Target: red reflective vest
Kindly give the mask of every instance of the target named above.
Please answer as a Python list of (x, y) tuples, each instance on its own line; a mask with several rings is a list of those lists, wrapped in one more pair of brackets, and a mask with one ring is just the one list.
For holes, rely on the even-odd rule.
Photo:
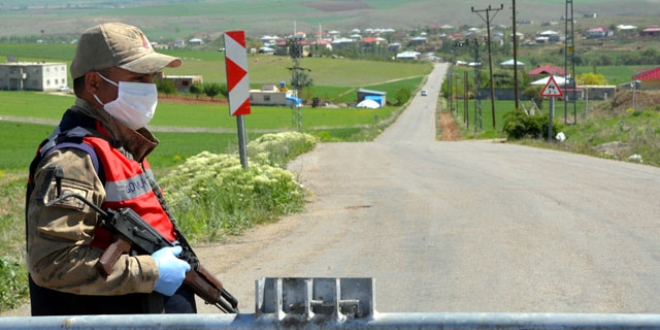
[[(98, 137), (86, 136), (82, 142), (92, 146), (97, 155), (105, 177), (105, 184), (106, 198), (100, 208), (109, 209), (131, 208), (164, 237), (173, 242), (176, 238), (173, 225), (163, 208), (154, 192), (150, 182), (155, 182), (154, 176), (146, 159), (141, 163), (128, 158), (119, 150), (111, 146), (108, 141)], [(98, 227), (90, 245), (104, 249), (113, 241), (109, 232)]]

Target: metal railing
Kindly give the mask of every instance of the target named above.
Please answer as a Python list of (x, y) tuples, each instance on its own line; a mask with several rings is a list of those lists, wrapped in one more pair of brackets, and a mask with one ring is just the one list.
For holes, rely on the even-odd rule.
[(198, 329), (203, 330), (216, 329), (418, 329), (660, 329), (660, 315), (652, 314), (565, 314), (541, 313), (376, 313), (374, 295), (375, 281), (369, 278), (264, 278), (256, 282), (256, 314), (165, 314), (34, 317), (18, 317), (0, 318), (0, 329)]

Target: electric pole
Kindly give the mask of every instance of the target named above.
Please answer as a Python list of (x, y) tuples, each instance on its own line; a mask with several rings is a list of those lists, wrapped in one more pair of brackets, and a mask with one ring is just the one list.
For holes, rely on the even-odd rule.
[(512, 13), (513, 27), (513, 48), (514, 70), (514, 80), (515, 108), (519, 110), (519, 94), (518, 75), (518, 71), (517, 48), (517, 43), (518, 39), (516, 25), (517, 27), (516, 12), (516, 0), (512, 0), (512, 9), (513, 15)]
[[(493, 72), (492, 57), (491, 44), (490, 21), (496, 16), (498, 12), (504, 8), (502, 3), (499, 9), (494, 9), (489, 5), (487, 9), (476, 10), (472, 6), (471, 11), (478, 14), (481, 19), (484, 20), (487, 26), (488, 57), (489, 61), (490, 81), (491, 97), (492, 119), (492, 125), (494, 130), (496, 130), (495, 100), (494, 89)], [(491, 19), (490, 15), (491, 10), (492, 11), (496, 12)], [(484, 12), (486, 13), (486, 19), (479, 13)], [(515, 62), (514, 65), (518, 65)]]

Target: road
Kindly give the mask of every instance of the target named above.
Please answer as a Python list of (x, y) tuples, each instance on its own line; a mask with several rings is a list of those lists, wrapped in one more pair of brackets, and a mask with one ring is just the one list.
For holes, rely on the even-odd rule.
[[(313, 194), (306, 212), (254, 230), (231, 244), (201, 248), (229, 290), (240, 298), (243, 312), (254, 312), (254, 280), (264, 277), (375, 277), (377, 310), (381, 312), (465, 312), (660, 313), (660, 253), (658, 216), (660, 212), (660, 168), (489, 141), (436, 142), (434, 120), (435, 105), (446, 66), (438, 65), (426, 83), (429, 97), (417, 96), (399, 119), (374, 142), (321, 144), (313, 151), (297, 159), (290, 168)], [(215, 312), (208, 307), (202, 312)]]
[[(382, 312), (505, 312), (602, 313), (660, 313), (660, 252), (658, 216), (660, 212), (660, 168), (489, 141), (440, 142), (435, 140), (435, 105), (446, 66), (439, 64), (425, 86), (430, 96), (417, 96), (396, 122), (372, 143), (321, 143), (315, 150), (296, 159), (289, 167), (312, 193), (305, 213), (287, 217), (276, 223), (256, 228), (226, 244), (197, 247), (199, 257), (224, 283), (227, 289), (240, 299), (242, 313), (254, 313), (255, 281), (262, 277), (370, 277), (376, 279), (376, 309)], [(201, 304), (200, 313), (216, 313), (215, 308)], [(10, 315), (26, 315), (24, 308)]]

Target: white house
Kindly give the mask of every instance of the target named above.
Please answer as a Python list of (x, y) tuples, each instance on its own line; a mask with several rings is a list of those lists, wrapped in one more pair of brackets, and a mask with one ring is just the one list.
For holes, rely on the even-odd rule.
[(284, 91), (282, 91), (272, 84), (264, 84), (260, 90), (250, 90), (250, 102), (252, 105), (271, 106), (285, 106), (287, 103), (287, 93)]
[[(512, 69), (514, 66), (514, 61), (515, 60), (511, 59), (510, 60), (500, 63), (500, 67), (503, 69)], [(525, 64), (525, 63), (518, 61), (516, 61), (516, 64), (518, 68), (524, 68)]]
[(37, 63), (18, 62), (14, 63), (0, 63), (0, 90), (24, 90), (47, 91), (55, 91), (67, 89), (68, 87), (67, 77), (68, 77), (66, 63)]
[(203, 40), (198, 38), (195, 38), (188, 40), (188, 44), (191, 45), (199, 45), (203, 44)]
[(420, 58), (421, 54), (422, 53), (411, 51), (407, 51), (397, 54), (396, 57), (397, 59), (406, 60), (416, 60)]

